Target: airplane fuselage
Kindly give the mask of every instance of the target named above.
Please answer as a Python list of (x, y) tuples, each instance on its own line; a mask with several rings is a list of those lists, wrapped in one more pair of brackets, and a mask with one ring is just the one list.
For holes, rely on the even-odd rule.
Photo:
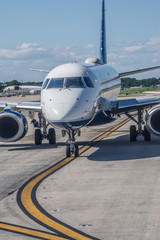
[(120, 88), (120, 80), (121, 79), (117, 78), (118, 74), (114, 69), (106, 64), (103, 65), (99, 64), (82, 65), (77, 63), (70, 63), (61, 65), (53, 69), (46, 77), (43, 84), (41, 94), (41, 102), (42, 112), (47, 121), (53, 126), (63, 129), (71, 128), (73, 129), (82, 127), (92, 120), (98, 111), (99, 105), (99, 101), (100, 97), (105, 97), (109, 101), (114, 100), (118, 96)]

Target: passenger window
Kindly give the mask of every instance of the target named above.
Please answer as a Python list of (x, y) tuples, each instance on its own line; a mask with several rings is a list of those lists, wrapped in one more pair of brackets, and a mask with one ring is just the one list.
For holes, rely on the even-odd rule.
[(42, 90), (45, 89), (50, 79), (46, 79), (43, 84), (42, 89)]
[(58, 78), (56, 79), (51, 79), (51, 80), (48, 85), (47, 89), (52, 88), (63, 88), (64, 79), (62, 78)]
[(84, 85), (82, 81), (81, 77), (76, 77), (72, 78), (67, 78), (66, 81), (66, 88), (84, 88)]
[(83, 77), (85, 82), (87, 86), (87, 87), (92, 88), (94, 88), (94, 86), (90, 78), (88, 77)]

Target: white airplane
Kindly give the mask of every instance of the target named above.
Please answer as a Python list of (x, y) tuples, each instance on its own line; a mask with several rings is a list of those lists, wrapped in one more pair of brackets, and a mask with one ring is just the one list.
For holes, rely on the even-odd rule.
[[(125, 114), (136, 122), (138, 128), (137, 130), (135, 125), (130, 126), (130, 141), (136, 141), (138, 135), (143, 135), (145, 141), (150, 141), (150, 133), (152, 133), (160, 136), (160, 106), (158, 105), (160, 102), (160, 97), (155, 97), (142, 99), (116, 100), (120, 90), (120, 86), (121, 82), (120, 78), (126, 76), (144, 72), (160, 68), (160, 66), (121, 73), (117, 73), (115, 69), (107, 64), (105, 25), (105, 1), (103, 0), (102, 3), (102, 21), (101, 32), (100, 55), (100, 59), (96, 58), (90, 58), (86, 60), (84, 64), (70, 63), (59, 66), (50, 71), (45, 70), (48, 74), (44, 80), (41, 92), (41, 102), (22, 102), (0, 101), (0, 107), (6, 107), (4, 111), (0, 113), (0, 141), (5, 142), (10, 142), (17, 141), (25, 136), (27, 129), (27, 119), (18, 111), (27, 110), (30, 112), (38, 111), (39, 120), (37, 121), (33, 118), (33, 123), (36, 128), (35, 133), (35, 144), (39, 146), (46, 137), (51, 145), (56, 143), (55, 128), (60, 128), (64, 137), (67, 133), (69, 137), (67, 143), (66, 152), (66, 156), (70, 157), (73, 152), (76, 158), (79, 154), (78, 146), (75, 142), (75, 136), (80, 134), (80, 130), (83, 126), (98, 125), (113, 120), (112, 114)], [(129, 113), (136, 110), (137, 110), (138, 116), (138, 121)], [(148, 109), (145, 116), (143, 120), (143, 112), (147, 107)], [(47, 130), (48, 125), (54, 127)], [(37, 71), (43, 72), (43, 70), (34, 70)], [(144, 128), (141, 127), (145, 122)]]

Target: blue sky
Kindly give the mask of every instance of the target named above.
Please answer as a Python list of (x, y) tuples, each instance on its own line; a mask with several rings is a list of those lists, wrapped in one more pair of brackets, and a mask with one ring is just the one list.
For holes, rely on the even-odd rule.
[[(101, 15), (101, 0), (7, 0), (0, 0), (0, 30), (1, 34), (0, 41), (0, 81), (9, 81), (13, 79), (21, 81), (42, 81), (46, 74), (40, 73), (30, 72), (29, 68), (37, 68), (50, 70), (57, 65), (76, 60), (81, 63), (88, 57), (99, 56), (99, 43)], [(124, 0), (106, 0), (106, 4), (108, 59), (108, 63), (113, 66), (119, 72), (127, 71), (152, 66), (160, 65), (160, 0), (136, 0), (132, 1)], [(160, 77), (160, 71), (156, 71), (137, 76), (137, 78), (146, 77)]]

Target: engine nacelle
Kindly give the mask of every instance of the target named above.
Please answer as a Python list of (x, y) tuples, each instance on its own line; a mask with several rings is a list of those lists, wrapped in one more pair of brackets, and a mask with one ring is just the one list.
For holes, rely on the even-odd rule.
[(21, 114), (17, 112), (6, 109), (2, 112), (0, 112), (0, 142), (13, 142), (19, 140), (25, 136), (27, 132), (28, 128), (28, 126), (26, 118)]
[(146, 123), (146, 125), (149, 131), (155, 135), (156, 135), (160, 136), (160, 105), (154, 107), (148, 111), (145, 117)]

